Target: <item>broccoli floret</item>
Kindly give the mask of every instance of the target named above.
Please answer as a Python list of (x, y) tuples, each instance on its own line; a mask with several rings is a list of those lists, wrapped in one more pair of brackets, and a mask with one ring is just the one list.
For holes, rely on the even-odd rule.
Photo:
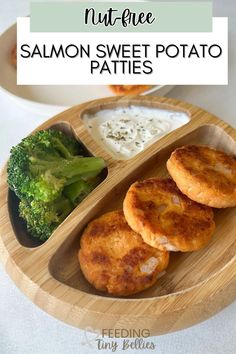
[(83, 180), (82, 179), (65, 187), (64, 192), (64, 194), (73, 204), (75, 206), (83, 200), (95, 187), (99, 184), (100, 180), (99, 178), (95, 178), (87, 181)]
[(81, 201), (96, 187), (101, 180), (101, 171), (105, 168), (105, 163), (103, 159), (98, 157), (85, 157), (86, 153), (78, 142), (74, 139), (67, 137), (64, 133), (51, 129), (40, 131), (24, 139), (16, 146), (11, 149), (11, 153), (8, 165), (8, 182), (10, 189), (14, 191), (17, 196), (20, 200), (19, 207), (19, 214), (24, 220), (31, 235), (45, 241), (51, 234), (54, 230), (67, 216), (74, 208)]
[(99, 182), (98, 177), (88, 182), (81, 180), (74, 183), (68, 186), (64, 190), (64, 195), (49, 203), (40, 202), (35, 200), (29, 201), (24, 199), (20, 201), (19, 206), (19, 215), (26, 221), (27, 228), (31, 235), (40, 239), (43, 241), (47, 240), (52, 233), (59, 224), (63, 221), (79, 202), (81, 202), (96, 186)]
[(104, 160), (98, 157), (82, 157), (79, 155), (73, 155), (76, 151), (81, 153), (78, 143), (73, 139), (68, 138), (64, 133), (52, 130), (40, 131), (22, 140), (20, 144), (12, 148), (8, 166), (8, 183), (10, 187), (20, 199), (24, 198), (47, 202), (51, 202), (60, 196), (63, 190), (64, 186), (71, 184), (82, 178), (84, 179), (97, 176), (105, 166)]
[[(45, 150), (47, 150), (48, 156), (50, 158), (56, 156), (61, 156), (67, 158), (78, 155), (84, 155), (83, 149), (77, 140), (69, 137), (65, 134), (59, 131), (52, 129), (45, 130), (39, 131), (32, 135), (27, 137), (22, 140), (21, 144), (25, 149), (34, 150), (37, 157), (45, 159)], [(43, 152), (43, 155), (40, 153)]]
[(19, 215), (23, 218), (26, 223), (27, 229), (32, 236), (38, 238), (43, 241), (47, 240), (55, 229), (67, 216), (73, 209), (73, 205), (67, 198), (61, 197), (51, 203), (47, 203), (39, 202), (34, 200), (30, 202), (25, 200), (21, 200), (19, 204)]

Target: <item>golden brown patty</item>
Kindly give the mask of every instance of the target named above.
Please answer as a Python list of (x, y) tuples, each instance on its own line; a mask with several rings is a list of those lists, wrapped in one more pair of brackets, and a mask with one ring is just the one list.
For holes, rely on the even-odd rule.
[(230, 207), (236, 205), (236, 159), (232, 156), (230, 156), (225, 153), (206, 146), (188, 145), (175, 150), (167, 162), (167, 167), (170, 174), (175, 181), (179, 189), (190, 198), (195, 201), (212, 207), (219, 208)]
[(82, 236), (81, 241), (81, 247), (78, 255), (81, 268), (86, 279), (98, 290), (105, 291), (113, 295), (124, 296), (136, 293), (152, 286), (157, 279), (159, 273), (167, 267), (169, 259), (169, 253), (160, 251), (144, 243), (141, 236), (133, 231), (128, 225), (125, 219), (122, 211), (109, 212), (89, 223)]
[(148, 90), (153, 86), (149, 85), (109, 85), (110, 89), (117, 95), (133, 95), (142, 93)]
[(180, 192), (173, 180), (169, 178), (164, 179), (156, 178), (152, 178), (144, 181), (132, 184), (127, 193), (124, 202), (124, 212), (127, 222), (133, 230), (140, 233), (146, 243), (161, 250), (178, 251), (184, 252), (198, 250), (209, 242), (212, 236), (215, 227), (212, 209), (197, 203), (191, 200)]

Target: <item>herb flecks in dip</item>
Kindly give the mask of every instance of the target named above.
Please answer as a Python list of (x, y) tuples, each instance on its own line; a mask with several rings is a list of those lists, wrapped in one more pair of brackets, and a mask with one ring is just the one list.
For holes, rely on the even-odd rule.
[(182, 112), (178, 112), (132, 105), (127, 107), (120, 107), (112, 109), (101, 110), (93, 114), (86, 114), (83, 118), (88, 130), (92, 136), (98, 143), (102, 145), (104, 149), (114, 157), (120, 159), (128, 159), (136, 155), (157, 140), (171, 131), (185, 124), (189, 121), (188, 115)]

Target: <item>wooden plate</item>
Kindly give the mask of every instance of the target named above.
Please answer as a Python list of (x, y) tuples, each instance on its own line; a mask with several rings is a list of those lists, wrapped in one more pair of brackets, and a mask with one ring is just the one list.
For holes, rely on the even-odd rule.
[[(77, 259), (80, 237), (83, 228), (93, 218), (109, 210), (120, 208), (125, 194), (130, 184), (136, 180), (152, 176), (166, 175), (166, 161), (176, 147), (186, 144), (207, 144), (230, 153), (236, 153), (236, 132), (225, 123), (209, 113), (189, 104), (172, 99), (151, 97), (116, 98), (118, 97), (92, 101), (64, 111), (38, 128), (40, 129), (54, 126), (78, 137), (92, 154), (103, 157), (107, 161), (108, 173), (106, 178), (67, 218), (53, 234), (46, 243), (39, 245), (31, 240), (19, 225), (18, 218), (14, 213), (16, 201), (8, 191), (6, 180), (6, 166), (2, 172), (0, 187), (0, 254), (8, 273), (17, 285), (32, 301), (50, 314), (63, 321), (80, 328), (92, 327), (96, 329), (109, 328), (148, 329), (152, 335), (166, 333), (187, 327), (206, 319), (220, 310), (233, 301), (236, 295), (236, 218), (235, 207), (215, 211), (216, 230), (212, 242), (205, 249), (191, 253), (171, 253), (170, 264), (165, 275), (151, 288), (129, 298), (117, 298), (106, 296), (92, 288), (82, 276)], [(118, 161), (110, 157), (91, 137), (80, 119), (84, 113), (117, 106), (126, 106), (130, 104), (149, 106), (186, 112), (191, 118), (189, 123), (162, 138), (144, 151), (128, 161)]]

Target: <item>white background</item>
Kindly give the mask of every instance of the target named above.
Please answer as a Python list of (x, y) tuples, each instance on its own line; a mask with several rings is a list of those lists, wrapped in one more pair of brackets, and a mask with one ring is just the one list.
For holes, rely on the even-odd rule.
[[(71, 44), (85, 46), (90, 45), (90, 59), (86, 56), (73, 58), (63, 57), (42, 58), (38, 55), (28, 58), (23, 58), (18, 50), (17, 79), (17, 84), (44, 84), (48, 85), (72, 84), (100, 85), (117, 84), (157, 84), (161, 85), (190, 84), (227, 84), (227, 66), (228, 62), (227, 51), (227, 18), (213, 18), (213, 31), (208, 33), (107, 33), (36, 33), (30, 32), (30, 18), (19, 18), (17, 24), (17, 45), (19, 49), (24, 44), (29, 45), (31, 54), (37, 44), (43, 56), (43, 45), (46, 45), (46, 55), (49, 56), (53, 44), (57, 50), (62, 44), (64, 49)], [(134, 75), (126, 71), (122, 75), (122, 66), (118, 64), (117, 74), (114, 74), (112, 60), (120, 60), (124, 59), (113, 54), (110, 60), (107, 55), (104, 59), (97, 58), (96, 54), (102, 54), (95, 49), (99, 44), (108, 45), (131, 44), (149, 44), (147, 56), (145, 58), (145, 51), (141, 50), (142, 59), (134, 59), (142, 62), (148, 60), (152, 62), (153, 73), (147, 75), (143, 73)], [(180, 46), (180, 54), (173, 59), (164, 53), (160, 53), (156, 59), (156, 44), (162, 44), (165, 48), (172, 44), (179, 46), (187, 43), (189, 47), (185, 49), (186, 53), (184, 57)], [(222, 54), (217, 58), (212, 58), (205, 49), (205, 57), (202, 57), (201, 43), (210, 46), (216, 44), (222, 48)], [(96, 60), (102, 68), (105, 59), (111, 69), (112, 75), (104, 70), (101, 74), (99, 68), (91, 73), (90, 60)], [(188, 59), (188, 54), (194, 44), (200, 55), (200, 59), (194, 54)], [(171, 56), (176, 55), (176, 51), (173, 45), (167, 53)], [(212, 55), (217, 55), (220, 51), (215, 47), (212, 51)], [(74, 55), (75, 50), (71, 49), (68, 55)], [(28, 53), (22, 52), (24, 56)]]
[[(97, 353), (108, 354), (108, 351), (96, 351), (88, 346), (83, 346), (84, 336), (83, 331), (64, 324), (51, 317), (39, 309), (26, 298), (16, 287), (8, 277), (0, 265), (0, 354), (93, 354)], [(152, 338), (156, 345), (156, 354), (236, 354), (236, 301), (221, 312), (205, 322), (188, 329), (175, 333), (158, 337)], [(178, 86), (168, 96), (185, 100), (198, 105), (217, 115), (232, 125), (236, 126), (236, 101), (235, 97), (236, 89), (236, 9), (235, 0), (214, 0), (214, 16), (229, 16), (229, 86)], [(43, 121), (45, 117), (31, 113), (19, 107), (9, 98), (0, 92), (0, 120), (1, 124), (0, 135), (0, 165), (7, 158), (10, 147)], [(16, 20), (16, 16), (26, 16), (29, 12), (29, 5), (28, 0), (0, 0), (0, 33)], [(132, 351), (137, 354), (146, 353), (148, 351)], [(133, 354), (129, 350), (127, 354)]]

